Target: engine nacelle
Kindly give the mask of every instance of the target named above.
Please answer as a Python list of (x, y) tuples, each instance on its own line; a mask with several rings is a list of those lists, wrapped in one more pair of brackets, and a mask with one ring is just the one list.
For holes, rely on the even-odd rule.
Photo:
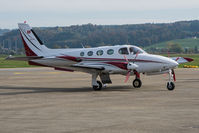
[(138, 68), (138, 65), (137, 65), (133, 63), (128, 63), (127, 68), (129, 70), (134, 70)]

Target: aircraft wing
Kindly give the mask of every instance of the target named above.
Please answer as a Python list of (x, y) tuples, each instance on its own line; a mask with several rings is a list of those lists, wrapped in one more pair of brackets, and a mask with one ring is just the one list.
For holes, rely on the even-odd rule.
[(67, 71), (71, 71), (71, 72), (75, 71), (79, 71), (89, 73), (99, 72), (105, 70), (105, 68), (101, 65), (92, 65), (89, 63), (90, 64), (84, 63), (76, 63), (78, 64), (74, 64), (69, 66), (63, 66), (55, 67), (54, 66), (55, 70)]
[(193, 60), (193, 59), (185, 57), (172, 57), (170, 58), (174, 60), (180, 64), (188, 62), (192, 62)]
[(91, 70), (90, 69), (96, 70), (100, 70), (101, 71), (105, 69), (103, 66), (99, 65), (85, 64), (80, 64), (82, 63), (78, 64), (80, 63), (76, 64), (75, 64), (71, 66), (78, 68)]
[(32, 56), (18, 57), (9, 56), (4, 60), (10, 60), (23, 61), (30, 61), (36, 59), (40, 59), (44, 57), (42, 56)]

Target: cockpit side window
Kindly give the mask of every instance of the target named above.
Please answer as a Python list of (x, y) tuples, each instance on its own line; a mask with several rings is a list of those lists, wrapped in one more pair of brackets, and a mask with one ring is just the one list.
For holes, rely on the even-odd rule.
[(119, 54), (123, 54), (128, 55), (129, 53), (127, 48), (125, 47), (123, 48), (121, 48), (118, 50)]
[(131, 54), (143, 53), (143, 51), (135, 47), (130, 47), (129, 50)]

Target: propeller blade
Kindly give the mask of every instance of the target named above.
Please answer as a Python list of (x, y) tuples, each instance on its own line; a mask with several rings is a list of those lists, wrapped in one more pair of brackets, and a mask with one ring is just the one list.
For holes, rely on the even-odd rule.
[(174, 81), (176, 81), (176, 78), (174, 70), (172, 68), (172, 72)]
[(139, 53), (139, 51), (137, 51), (136, 55), (133, 61), (133, 63), (134, 63)]
[(125, 54), (124, 57), (127, 63), (128, 62), (129, 62)]
[(136, 54), (135, 59), (136, 59), (139, 53), (139, 50)]
[(126, 83), (128, 80), (130, 76), (130, 72), (132, 71), (128, 71), (128, 74), (127, 72), (126, 78), (124, 82)]

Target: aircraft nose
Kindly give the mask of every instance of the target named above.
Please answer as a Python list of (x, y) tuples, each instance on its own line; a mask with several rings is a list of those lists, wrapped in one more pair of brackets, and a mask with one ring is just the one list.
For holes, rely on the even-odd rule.
[(170, 68), (174, 68), (178, 66), (180, 64), (173, 60), (170, 60), (170, 64), (169, 62), (170, 66)]

